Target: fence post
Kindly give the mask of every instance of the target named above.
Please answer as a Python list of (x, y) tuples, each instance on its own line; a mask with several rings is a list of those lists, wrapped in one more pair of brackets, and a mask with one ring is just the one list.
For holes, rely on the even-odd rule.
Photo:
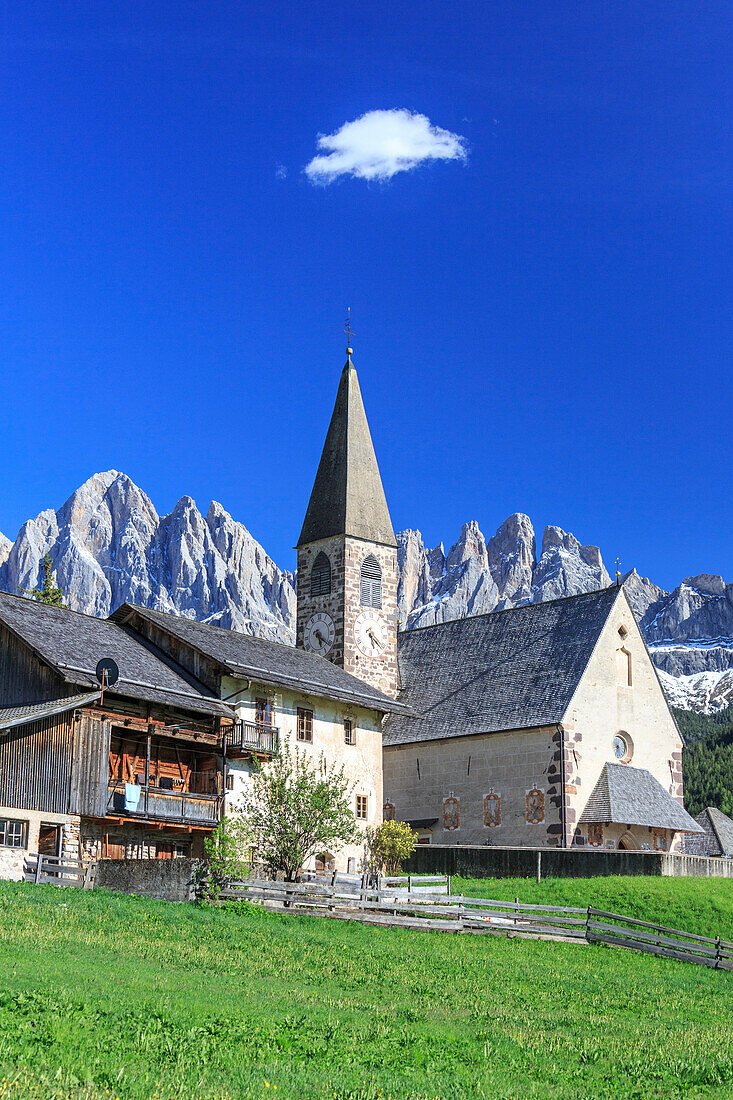
[(37, 864), (35, 876), (35, 883), (38, 884), (40, 880), (42, 872), (42, 856), (39, 850), (37, 858)]
[(537, 884), (541, 884), (541, 850), (537, 850), (537, 859), (536, 878)]
[(721, 939), (719, 935), (716, 939), (716, 948), (715, 965), (715, 969), (719, 968), (721, 960)]
[(451, 891), (451, 877), (452, 876), (448, 875), (446, 876), (447, 882), (447, 893), (450, 897)]

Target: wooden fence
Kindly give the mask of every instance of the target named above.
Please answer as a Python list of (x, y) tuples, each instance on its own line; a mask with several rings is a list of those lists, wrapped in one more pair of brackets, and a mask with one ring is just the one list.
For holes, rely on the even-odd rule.
[(24, 870), (25, 880), (40, 884), (52, 884), (58, 886), (73, 886), (89, 889), (93, 886), (94, 882), (96, 864), (92, 863), (85, 864), (72, 861), (64, 857), (55, 857), (43, 855), (31, 855), (26, 860)]
[(450, 933), (495, 933), (522, 937), (559, 939), (579, 943), (609, 944), (724, 970), (733, 970), (733, 943), (721, 939), (701, 936), (596, 909), (509, 902), (450, 894), (448, 877), (418, 876), (379, 879), (374, 883), (358, 876), (309, 874), (306, 881), (292, 883), (253, 878), (232, 883), (218, 895), (218, 901), (247, 900), (281, 912), (297, 912), (395, 927), (419, 928)]

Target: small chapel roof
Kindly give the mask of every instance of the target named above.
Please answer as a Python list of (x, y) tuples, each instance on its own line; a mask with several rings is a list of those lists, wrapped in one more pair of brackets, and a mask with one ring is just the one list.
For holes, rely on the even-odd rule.
[(634, 768), (624, 763), (606, 763), (579, 819), (579, 823), (620, 823), (632, 826), (642, 826), (662, 828), (693, 833), (703, 833), (703, 829), (646, 769)]
[(720, 855), (731, 858), (733, 854), (733, 820), (716, 807), (707, 807), (696, 819), (706, 832), (711, 831), (720, 847)]
[(611, 587), (602, 590), (413, 629), (398, 634), (398, 660), (403, 687), (399, 699), (409, 704), (420, 717), (391, 716), (385, 726), (383, 744), (388, 746), (557, 724), (562, 720), (588, 663), (594, 646), (622, 589)]
[(341, 375), (334, 408), (297, 547), (335, 536), (346, 535), (396, 548), (396, 542), (364, 407), (357, 375), (349, 354)]

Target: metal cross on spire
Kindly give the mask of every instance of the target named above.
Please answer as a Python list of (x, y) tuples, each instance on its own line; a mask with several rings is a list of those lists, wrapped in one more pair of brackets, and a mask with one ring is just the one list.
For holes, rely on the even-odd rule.
[(616, 587), (620, 586), (620, 579), (621, 575), (620, 570), (620, 566), (621, 562), (618, 556), (615, 562), (616, 566)]
[(351, 328), (350, 317), (350, 307), (347, 307), (347, 316), (343, 332), (344, 331), (347, 336), (347, 346), (346, 351), (349, 356), (353, 353), (352, 342), (352, 337), (354, 334)]

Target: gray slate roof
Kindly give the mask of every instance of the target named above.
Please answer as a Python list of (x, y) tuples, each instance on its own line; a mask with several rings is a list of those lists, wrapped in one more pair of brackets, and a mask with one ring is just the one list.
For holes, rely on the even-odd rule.
[(579, 819), (579, 823), (622, 824), (662, 828), (693, 833), (702, 833), (703, 829), (646, 769), (633, 768), (628, 765), (607, 762), (604, 766), (598, 781)]
[(715, 853), (727, 857), (733, 857), (733, 820), (715, 807), (707, 807), (696, 819), (707, 833), (708, 827), (717, 841), (720, 851)]
[(101, 695), (101, 691), (96, 691), (39, 703), (8, 708), (0, 708), (0, 730), (17, 727), (57, 715), (98, 700)]
[(233, 677), (255, 680), (260, 683), (291, 687), (306, 693), (356, 704), (385, 713), (396, 712), (412, 713), (404, 703), (399, 703), (324, 658), (301, 649), (179, 616), (125, 603), (113, 613), (112, 619), (117, 622), (125, 622), (136, 614), (154, 623), (219, 664)]
[(423, 717), (389, 717), (382, 741), (387, 746), (555, 724), (562, 720), (591, 655), (596, 642), (621, 589), (614, 588), (405, 631), (398, 635), (398, 656), (403, 689), (399, 697)]
[(343, 369), (332, 415), (298, 545), (303, 545), (333, 536), (346, 535), (395, 547), (396, 543), (355, 369), (349, 357)]
[(212, 693), (142, 642), (127, 629), (117, 623), (0, 592), (0, 621), (24, 640), (39, 656), (60, 673), (67, 682), (96, 688), (95, 668), (101, 657), (112, 657), (119, 667), (120, 678), (109, 693), (211, 715), (233, 714), (230, 708), (214, 697)]

